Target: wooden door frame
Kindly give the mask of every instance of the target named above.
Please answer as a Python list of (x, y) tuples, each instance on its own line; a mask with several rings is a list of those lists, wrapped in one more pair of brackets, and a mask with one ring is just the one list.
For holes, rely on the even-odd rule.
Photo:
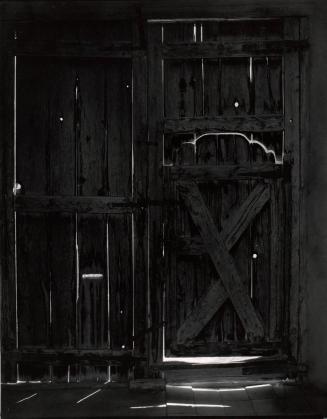
[[(163, 0), (154, 5), (146, 1), (106, 2), (96, 0), (92, 2), (76, 1), (72, 7), (56, 2), (32, 2), (14, 1), (2, 2), (0, 6), (1, 16), (0, 26), (1, 30), (1, 98), (0, 107), (2, 139), (0, 149), (1, 179), (1, 211), (0, 228), (1, 280), (2, 344), (7, 350), (15, 348), (16, 315), (15, 310), (15, 285), (12, 274), (14, 270), (14, 250), (13, 246), (15, 234), (14, 228), (12, 190), (14, 181), (13, 177), (14, 169), (14, 121), (12, 116), (14, 107), (14, 63), (6, 42), (7, 34), (17, 21), (91, 20), (109, 20), (126, 18), (139, 19), (143, 22), (147, 19), (169, 18), (214, 18), (218, 16), (228, 18), (296, 16), (309, 16), (313, 9), (311, 2), (294, 2), (290, 5), (258, 6), (256, 2), (245, 5), (237, 0), (232, 6), (225, 1), (209, 2), (194, 1), (180, 4)], [(292, 331), (292, 354), (298, 362), (305, 362), (306, 344), (306, 306), (305, 296), (306, 279), (303, 270), (305, 259), (303, 248), (305, 237), (305, 218), (303, 189), (305, 184), (307, 157), (304, 152), (309, 137), (308, 90), (307, 84), (309, 71), (308, 54), (305, 50), (299, 53), (300, 64), (300, 112), (297, 117), (299, 124), (299, 133), (294, 132), (292, 122), (287, 128), (292, 139), (285, 147), (287, 156), (293, 153), (292, 184), (294, 200), (298, 203), (293, 210), (293, 235), (291, 244), (292, 262), (292, 293), (291, 305), (292, 321), (290, 327)], [(146, 127), (146, 100), (143, 93), (141, 99), (143, 110), (135, 111), (135, 118), (139, 121), (140, 127), (139, 138), (148, 134), (148, 144), (143, 150), (152, 163), (148, 173), (144, 173), (145, 168), (142, 157), (135, 170), (148, 177), (157, 176), (160, 168), (156, 162), (155, 149), (160, 147), (160, 140), (155, 135), (155, 127)], [(134, 85), (146, 83), (146, 56), (135, 52), (135, 65), (143, 69), (142, 75)], [(308, 39), (308, 18), (301, 18), (300, 36), (304, 39)], [(290, 110), (295, 109), (295, 104), (288, 104), (289, 120), (296, 121)], [(149, 286), (151, 270), (158, 272), (155, 266), (149, 266), (147, 273)], [(148, 329), (154, 326), (148, 309)], [(148, 250), (155, 244), (148, 234)], [(148, 333), (148, 351), (151, 351), (151, 333)], [(154, 82), (150, 77), (147, 84), (150, 90)], [(140, 190), (140, 195), (148, 198), (147, 191)], [(153, 240), (161, 242), (155, 233)], [(148, 287), (148, 307), (151, 298)], [(292, 80), (295, 91), (297, 80)], [(297, 66), (296, 60), (293, 56), (293, 66)], [(156, 185), (149, 186), (149, 190), (154, 189)]]

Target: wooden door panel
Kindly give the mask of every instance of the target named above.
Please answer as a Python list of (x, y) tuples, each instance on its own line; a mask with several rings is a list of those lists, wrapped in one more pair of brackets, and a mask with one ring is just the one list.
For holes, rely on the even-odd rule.
[(117, 215), (108, 216), (109, 272), (110, 294), (110, 345), (112, 349), (119, 350), (132, 349), (133, 345), (132, 337), (133, 333), (134, 312), (134, 298), (133, 267), (132, 230), (132, 218), (130, 214), (122, 215)]
[(108, 286), (107, 263), (106, 240), (106, 217), (103, 215), (78, 215), (78, 242), (79, 276), (78, 302), (79, 320), (79, 328), (78, 330), (80, 347), (89, 348), (108, 347)]
[[(50, 287), (50, 279), (48, 261), (48, 242), (47, 219), (45, 214), (17, 214), (17, 303), (19, 308), (18, 315), (18, 342), (20, 347), (29, 346), (41, 346), (46, 347), (49, 341), (50, 309), (49, 293)], [(37, 323), (38, 327), (34, 327)]]
[(17, 57), (17, 64), (17, 181), (21, 183), (26, 193), (39, 194), (73, 194), (75, 177), (74, 138), (74, 97), (75, 75), (74, 69), (67, 59), (53, 59), (37, 57)]
[(76, 344), (76, 334), (75, 330), (76, 322), (76, 260), (75, 237), (75, 216), (71, 213), (52, 213), (47, 215), (49, 226), (49, 266), (51, 285), (51, 327), (50, 346), (60, 348), (74, 348)]

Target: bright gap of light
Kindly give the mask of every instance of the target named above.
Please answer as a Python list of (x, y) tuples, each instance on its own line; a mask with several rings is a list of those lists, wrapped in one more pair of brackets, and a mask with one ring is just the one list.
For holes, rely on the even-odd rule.
[(80, 403), (86, 399), (92, 396), (101, 391), (101, 389), (100, 389), (96, 390), (96, 391), (92, 393), (77, 401), (76, 404)]
[(137, 406), (131, 406), (130, 409), (142, 409), (159, 408), (163, 408), (169, 406), (192, 407), (190, 408), (201, 407), (209, 407), (215, 408), (217, 407), (222, 408), (226, 408), (230, 407), (229, 405), (213, 404), (207, 404), (183, 403), (179, 403), (167, 402), (166, 404), (158, 405)]
[(176, 362), (192, 364), (224, 364), (239, 363), (247, 361), (261, 358), (261, 356), (232, 356), (228, 357), (163, 357), (163, 362)]
[(36, 396), (38, 393), (35, 393), (31, 395), (20, 400), (15, 403), (18, 404), (22, 402), (32, 398)]

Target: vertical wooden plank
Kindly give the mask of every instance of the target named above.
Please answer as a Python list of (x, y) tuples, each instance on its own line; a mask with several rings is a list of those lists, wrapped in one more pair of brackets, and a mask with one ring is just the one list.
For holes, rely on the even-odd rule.
[(49, 120), (51, 112), (48, 101), (50, 84), (48, 67), (50, 62), (40, 57), (17, 57), (17, 181), (22, 184), (24, 192), (36, 194), (47, 194), (49, 187), (49, 175), (48, 171), (49, 159)]
[(221, 87), (222, 87), (221, 93), (222, 97), (222, 111), (224, 115), (241, 115), (248, 114), (250, 110), (250, 100), (249, 77), (249, 59), (245, 58), (234, 58), (226, 58), (222, 59)]
[(107, 174), (106, 132), (105, 127), (106, 116), (105, 111), (105, 70), (102, 62), (97, 60), (86, 61), (82, 60), (78, 63), (76, 70), (76, 75), (79, 86), (80, 122), (80, 128), (79, 183), (79, 194), (88, 196), (108, 195)]
[(165, 116), (168, 118), (172, 118), (195, 117), (203, 115), (203, 108), (202, 104), (203, 100), (202, 95), (202, 71), (201, 60), (188, 59), (183, 61), (174, 59), (167, 59), (165, 62), (164, 72), (165, 106)]
[[(14, 87), (15, 65), (14, 57), (10, 55), (6, 47), (7, 40), (12, 39), (14, 34), (13, 29), (10, 24), (2, 21), (0, 26), (1, 30), (1, 45), (2, 59), (0, 64), (1, 72), (1, 111), (2, 118), (1, 131), (4, 139), (1, 143), (2, 158), (1, 173), (1, 185), (2, 191), (1, 198), (2, 202), (1, 209), (2, 214), (1, 223), (3, 238), (1, 242), (2, 266), (1, 277), (1, 309), (2, 316), (1, 338), (2, 350), (7, 351), (15, 349), (16, 345), (16, 295), (15, 272), (15, 220), (12, 193), (14, 181), (14, 159), (15, 151), (14, 144), (15, 138), (14, 115)], [(2, 370), (2, 382), (11, 381), (16, 381), (16, 366), (14, 362), (7, 362), (5, 366)]]
[(204, 70), (204, 116), (218, 116), (221, 112), (221, 106), (220, 102), (221, 96), (221, 60), (210, 60), (206, 59), (203, 64)]
[[(161, 52), (161, 24), (150, 24), (148, 28), (148, 66), (149, 70), (148, 83), (148, 144), (149, 148), (148, 189), (147, 199), (158, 201), (162, 200), (162, 178), (160, 175), (160, 170), (162, 163), (162, 129), (163, 107), (162, 65)], [(162, 356), (162, 329), (161, 325), (162, 319), (163, 285), (161, 276), (162, 262), (162, 208), (158, 206), (149, 206), (148, 230), (149, 268), (148, 274), (149, 322), (148, 326), (152, 328), (149, 337), (149, 360), (150, 364), (160, 360)]]
[(48, 111), (49, 113), (47, 122), (48, 126), (48, 155), (49, 188), (48, 193), (55, 195), (73, 195), (75, 184), (75, 158), (74, 135), (74, 101), (75, 95), (74, 88), (76, 75), (74, 69), (74, 65), (72, 60), (65, 58), (48, 58), (47, 63), (49, 96), (47, 101)]
[(265, 335), (269, 335), (269, 326), (271, 303), (271, 253), (270, 218), (269, 206), (265, 206), (261, 212), (252, 223), (251, 229), (252, 247), (252, 264), (253, 296), (252, 298), (254, 306), (261, 315), (265, 330)]
[(176, 22), (174, 23), (168, 23), (163, 25), (164, 37), (164, 43), (167, 44), (190, 43), (195, 41), (194, 23), (184, 22)]
[(109, 262), (110, 302), (110, 345), (112, 349), (121, 350), (132, 349), (133, 317), (133, 274), (132, 270), (133, 266), (132, 261), (132, 232), (131, 215), (115, 215), (109, 215)]
[(50, 311), (49, 296), (50, 281), (49, 274), (47, 221), (47, 215), (34, 213), (32, 214), (17, 214), (17, 279), (19, 339), (19, 347), (30, 346), (47, 346), (49, 338), (49, 315)]
[(282, 57), (269, 57), (259, 58), (257, 57), (253, 59), (254, 98), (255, 97), (255, 114), (274, 113), (282, 113), (283, 109), (282, 74)]
[[(295, 51), (286, 54), (284, 58), (284, 83), (285, 87), (284, 98), (285, 107), (284, 111), (285, 121), (285, 164), (291, 164), (291, 183), (286, 186), (286, 196), (291, 196), (291, 200), (288, 202), (287, 207), (292, 212), (287, 214), (291, 223), (291, 235), (287, 237), (285, 249), (290, 249), (290, 255), (286, 256), (291, 260), (290, 267), (290, 274), (291, 282), (289, 285), (289, 311), (290, 315), (289, 322), (289, 330), (288, 334), (292, 355), (297, 358), (298, 354), (299, 324), (299, 302), (300, 254), (300, 248), (299, 231), (300, 227), (299, 210), (301, 169), (299, 157), (301, 147), (299, 137), (300, 132), (299, 127), (300, 123), (299, 108), (299, 91), (300, 87), (299, 78), (299, 53)], [(286, 18), (284, 24), (284, 36), (288, 39), (299, 39), (299, 22), (298, 18)]]
[[(308, 173), (306, 169), (308, 166), (309, 153), (303, 150), (308, 150), (309, 132), (309, 99), (310, 91), (308, 83), (309, 79), (310, 64), (308, 51), (300, 51), (300, 139), (300, 172), (300, 186), (299, 209), (299, 213), (300, 243), (306, 243), (307, 237), (305, 226), (305, 202), (304, 185), (307, 185)], [(303, 247), (301, 244), (299, 259), (301, 265), (299, 266), (300, 294), (299, 319), (301, 338), (300, 346), (298, 352), (298, 363), (306, 362), (307, 346), (310, 343), (306, 337), (308, 331), (307, 326), (307, 298), (306, 300), (308, 283), (304, 274), (304, 266), (306, 266), (306, 260), (307, 254), (303, 251)], [(309, 39), (309, 18), (305, 17), (300, 19), (300, 35), (301, 39)]]
[(50, 320), (51, 332), (51, 345), (58, 348), (71, 347), (75, 347), (75, 332), (76, 286), (75, 247), (75, 220), (73, 215), (67, 213), (55, 214), (49, 214), (48, 219), (50, 233), (49, 236), (49, 256), (50, 264), (49, 268), (50, 274), (50, 292), (51, 316)]
[(79, 215), (79, 227), (78, 231), (80, 272), (78, 296), (79, 296), (79, 347), (86, 348), (98, 348), (107, 346), (108, 328), (108, 299), (106, 256), (106, 219), (104, 215)]
[(132, 193), (132, 97), (132, 67), (130, 59), (119, 59), (112, 60), (106, 64), (106, 75), (107, 79), (106, 102), (108, 123), (108, 186), (110, 195), (117, 195), (130, 196)]
[[(148, 164), (147, 157), (147, 57), (134, 54), (132, 63), (133, 69), (133, 155), (134, 162), (133, 185), (133, 199), (137, 201), (145, 203), (146, 197), (146, 188)], [(146, 316), (147, 310), (146, 304), (148, 259), (147, 238), (147, 221), (148, 211), (145, 206), (134, 211), (132, 221), (134, 223), (132, 233), (134, 262), (133, 266), (134, 272), (134, 293), (133, 298), (134, 320), (133, 327), (134, 341), (133, 341), (135, 353), (145, 355), (147, 350), (146, 334), (147, 322)], [(133, 23), (133, 46), (143, 46), (144, 26), (145, 22), (141, 20)]]
[(270, 339), (280, 339), (282, 332), (282, 320), (284, 317), (285, 306), (283, 289), (285, 265), (284, 256), (285, 258), (284, 249), (285, 245), (284, 236), (285, 235), (284, 228), (286, 224), (285, 216), (284, 193), (284, 181), (279, 179), (270, 183), (271, 192), (270, 209), (271, 250), (270, 261), (270, 303), (269, 326), (269, 335)]

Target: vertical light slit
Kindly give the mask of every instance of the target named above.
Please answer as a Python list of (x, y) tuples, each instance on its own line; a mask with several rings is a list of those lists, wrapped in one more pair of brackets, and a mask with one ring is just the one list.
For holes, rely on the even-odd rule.
[(110, 383), (111, 381), (111, 367), (109, 363), (107, 371), (107, 383)]
[(133, 316), (132, 321), (132, 338), (133, 336), (132, 344), (132, 348), (134, 352), (135, 344), (135, 342), (134, 338), (135, 334), (135, 223), (134, 212), (132, 212), (132, 239), (131, 237), (132, 243), (132, 312)]
[(107, 214), (106, 219), (106, 259), (107, 279), (107, 310), (108, 328), (107, 335), (108, 347), (110, 348), (111, 343), (110, 334), (110, 271), (109, 244), (109, 217)]
[(164, 41), (164, 26), (162, 23), (161, 28), (161, 42), (163, 45)]
[(195, 42), (196, 44), (197, 40), (197, 25), (195, 22), (193, 25), (193, 42)]
[(202, 86), (202, 113), (203, 117), (205, 113), (204, 104), (204, 93), (205, 85), (204, 76), (205, 78), (204, 69), (204, 60), (202, 57), (201, 62), (201, 70)]
[(200, 41), (202, 44), (203, 40), (203, 25), (201, 22), (200, 29)]
[(67, 383), (70, 383), (70, 364), (68, 364), (67, 371)]
[(252, 55), (249, 59), (249, 76), (250, 82), (252, 85), (253, 81), (253, 58)]
[[(164, 79), (164, 61), (162, 58), (161, 63), (161, 82), (162, 100), (162, 104), (164, 105), (165, 101), (164, 90), (165, 86)], [(164, 144), (164, 134), (162, 134), (162, 153), (161, 164), (164, 165), (165, 163)], [(164, 118), (165, 117), (164, 112), (165, 107), (166, 106), (162, 106), (162, 118)]]

